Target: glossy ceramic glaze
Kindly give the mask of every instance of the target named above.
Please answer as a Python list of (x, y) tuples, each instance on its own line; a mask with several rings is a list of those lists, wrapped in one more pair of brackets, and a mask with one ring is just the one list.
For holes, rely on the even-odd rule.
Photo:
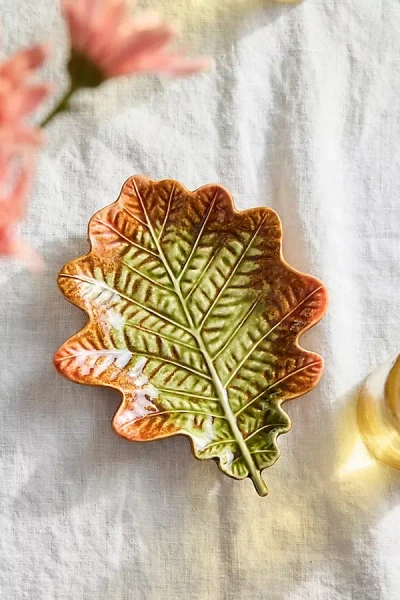
[(126, 181), (118, 201), (95, 214), (89, 225), (90, 253), (64, 266), (59, 276), (59, 285), (66, 298), (86, 312), (89, 318), (87, 326), (66, 342), (55, 354), (55, 365), (63, 375), (79, 383), (107, 386), (120, 390), (124, 398), (113, 420), (113, 429), (129, 441), (150, 441), (182, 433), (190, 438), (194, 454), (199, 459), (215, 459), (224, 473), (237, 479), (251, 478), (259, 494), (266, 495), (267, 489), (261, 475), (262, 470), (272, 465), (278, 458), (277, 436), (290, 430), (290, 420), (281, 407), (283, 402), (305, 393), (314, 387), (322, 374), (323, 362), (319, 355), (302, 349), (298, 343), (299, 336), (323, 317), (327, 303), (326, 289), (316, 278), (297, 272), (286, 264), (281, 255), (281, 223), (275, 212), (265, 207), (239, 212), (235, 210), (230, 194), (219, 185), (207, 185), (191, 193), (175, 180), (155, 182), (137, 175)]

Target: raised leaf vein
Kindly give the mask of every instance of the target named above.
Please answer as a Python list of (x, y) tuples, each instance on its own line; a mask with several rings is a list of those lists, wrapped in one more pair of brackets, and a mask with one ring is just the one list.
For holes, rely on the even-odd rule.
[[(225, 439), (217, 441), (210, 443), (203, 448), (202, 451), (203, 452), (214, 446), (219, 445), (223, 445), (231, 443), (233, 443), (237, 444), (237, 440), (233, 438), (229, 438), (231, 439)], [(242, 457), (243, 456), (239, 457), (242, 458)]]
[(136, 215), (129, 210), (124, 204), (121, 204), (122, 207), (125, 212), (135, 220), (144, 226), (148, 228), (150, 226)]
[(171, 293), (175, 294), (175, 291), (171, 288), (165, 285), (155, 281), (147, 275), (133, 267), (126, 262), (122, 260), (121, 263), (133, 272), (145, 279), (150, 283), (154, 285)]
[(185, 326), (162, 314), (157, 311), (148, 307), (117, 290), (98, 280), (94, 278), (84, 277), (86, 276), (72, 275), (63, 273), (59, 276), (62, 278), (67, 278), (74, 279), (83, 283), (88, 283), (102, 288), (112, 292), (116, 294), (128, 302), (138, 306), (145, 311), (152, 314), (161, 320), (167, 321), (176, 327), (181, 329), (191, 334), (190, 329)]
[(216, 304), (223, 293), (230, 283), (237, 270), (244, 259), (249, 249), (254, 242), (265, 220), (266, 216), (264, 215), (260, 221), (259, 225), (253, 233), (249, 240), (240, 257), (226, 281), (222, 287), (219, 291), (211, 305), (205, 314), (199, 326), (200, 331), (201, 330)]
[(208, 259), (206, 264), (201, 272), (197, 277), (192, 287), (184, 300), (188, 300), (192, 294), (193, 294), (200, 284), (204, 276), (207, 272), (211, 264), (221, 247), (221, 241), (219, 241), (214, 247)]
[(121, 232), (110, 224), (98, 218), (97, 217), (97, 221), (115, 233), (129, 244), (137, 248), (142, 251), (151, 255), (159, 259), (159, 255), (151, 250), (144, 247), (127, 237)]
[(162, 237), (169, 215), (171, 206), (172, 200), (174, 196), (176, 187), (174, 183), (171, 189), (169, 196), (168, 203), (161, 229), (158, 236), (158, 240), (160, 241)]
[(218, 192), (216, 192), (206, 211), (198, 233), (193, 243), (191, 251), (185, 262), (183, 266), (180, 274), (178, 278), (178, 282), (182, 278), (197, 248), (202, 235), (205, 228), (210, 214), (214, 206), (216, 198), (217, 198)]
[(249, 440), (262, 431), (268, 428), (271, 428), (282, 427), (282, 423), (269, 423), (259, 428), (253, 432), (247, 437), (246, 436), (245, 440), (247, 444)]
[[(141, 420), (145, 420), (167, 414), (189, 414), (203, 416), (225, 420), (227, 419), (224, 416), (206, 412), (193, 410), (180, 410), (170, 409), (172, 410), (167, 410), (150, 412), (143, 416), (134, 420), (140, 421)], [(120, 428), (123, 429), (130, 425), (130, 422), (125, 422)]]
[(197, 393), (198, 392), (192, 394), (192, 393), (183, 392), (183, 391), (170, 388), (165, 388), (158, 386), (157, 385), (157, 389), (161, 392), (167, 393), (171, 395), (182, 395), (186, 397), (190, 398), (215, 402), (219, 403), (219, 399), (211, 396), (201, 395)]
[(165, 334), (162, 334), (153, 330), (134, 323), (131, 321), (126, 321), (125, 325), (135, 329), (158, 337), (166, 341), (186, 348), (195, 351), (199, 353), (200, 351), (198, 347), (176, 339), (172, 337)]
[(285, 316), (271, 328), (255, 343), (229, 377), (224, 386), (227, 387), (234, 378), (251, 355), (259, 345), (269, 337), (272, 332), (276, 329), (291, 315), (301, 306), (321, 289), (321, 286), (314, 290), (299, 302), (294, 308), (284, 315)]
[(253, 304), (240, 321), (233, 329), (229, 336), (227, 340), (221, 348), (215, 355), (212, 360), (215, 361), (218, 357), (229, 345), (232, 340), (238, 332), (239, 330), (251, 315), (257, 306), (260, 300), (260, 296), (258, 296)]
[(210, 381), (212, 380), (210, 376), (189, 366), (182, 363), (177, 362), (164, 356), (160, 357), (159, 355), (141, 351), (136, 354), (147, 357), (161, 362), (165, 362), (170, 364), (180, 369), (190, 372), (200, 378), (206, 379)]
[(319, 365), (320, 363), (319, 361), (315, 361), (310, 363), (303, 367), (297, 369), (291, 372), (273, 383), (266, 388), (259, 394), (245, 405), (238, 411), (234, 414), (237, 417), (248, 408), (255, 402), (260, 399), (263, 395), (284, 381), (301, 372), (313, 366)]

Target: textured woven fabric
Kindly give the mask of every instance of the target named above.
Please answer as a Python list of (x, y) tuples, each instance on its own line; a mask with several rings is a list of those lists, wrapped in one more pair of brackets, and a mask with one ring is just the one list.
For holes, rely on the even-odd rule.
[[(399, 149), (400, 131), (400, 0), (307, 0), (293, 5), (257, 0), (163, 0), (163, 12), (180, 16), (190, 48), (216, 57), (216, 70), (192, 79), (166, 82), (148, 78), (107, 83), (102, 89), (81, 93), (73, 113), (63, 115), (49, 127), (49, 146), (42, 152), (36, 186), (23, 233), (43, 254), (49, 267), (43, 276), (30, 276), (19, 265), (0, 264), (0, 394), (0, 596), (9, 600), (351, 600), (397, 600), (400, 596), (400, 474), (372, 461), (359, 441), (354, 416), (354, 397), (364, 375), (400, 347), (399, 293), (400, 207)], [(192, 189), (209, 182), (222, 183), (233, 193), (238, 209), (269, 204), (283, 218), (285, 258), (297, 268), (320, 277), (328, 286), (331, 300), (327, 318), (303, 338), (303, 345), (326, 357), (326, 373), (316, 391), (285, 406), (293, 422), (292, 432), (280, 438), (281, 458), (265, 475), (271, 495), (259, 499), (250, 482), (235, 482), (222, 475), (213, 462), (196, 462), (184, 437), (139, 445), (127, 443), (111, 432), (110, 421), (120, 399), (114, 391), (74, 385), (56, 374), (51, 363), (54, 350), (84, 323), (84, 316), (62, 298), (56, 287), (56, 274), (64, 263), (87, 251), (86, 230), (90, 215), (116, 198), (123, 181), (136, 172), (155, 178), (173, 177)], [(54, 39), (53, 58), (43, 73), (61, 89), (66, 83), (62, 68), (66, 55), (65, 33), (56, 0), (0, 0), (2, 49), (7, 53), (39, 39)]]

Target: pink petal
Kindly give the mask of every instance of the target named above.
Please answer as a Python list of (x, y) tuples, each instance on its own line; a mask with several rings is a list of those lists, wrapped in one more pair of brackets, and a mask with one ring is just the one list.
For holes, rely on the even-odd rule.
[(114, 37), (112, 45), (112, 51), (107, 59), (107, 66), (110, 62), (110, 58), (114, 62), (119, 59), (119, 56), (126, 51), (128, 45), (139, 36), (167, 27), (176, 36), (176, 27), (171, 24), (165, 24), (160, 15), (155, 11), (151, 10), (147, 10), (140, 13), (132, 19), (128, 20), (119, 28)]
[[(6, 179), (7, 173), (7, 162), (3, 152), (0, 152), (0, 182), (4, 181)], [(0, 208), (1, 206), (1, 197), (0, 199)], [(1, 224), (1, 220), (0, 218), (0, 222)]]
[[(116, 29), (121, 25), (123, 21), (127, 22), (129, 19), (126, 3), (122, 0), (112, 0), (109, 4), (105, 13), (105, 19), (107, 20), (107, 24), (113, 23)], [(131, 5), (133, 4), (131, 1)]]
[(12, 257), (24, 263), (32, 272), (39, 272), (44, 270), (44, 261), (36, 251), (24, 240), (17, 237), (13, 229), (9, 228), (0, 229), (0, 255)]
[(118, 53), (111, 56), (107, 66), (107, 72), (114, 74), (119, 74), (123, 73), (134, 72), (137, 64), (144, 55), (147, 59), (146, 53), (150, 54), (159, 52), (159, 50), (167, 45), (174, 39), (175, 33), (168, 25), (163, 25), (154, 30), (148, 30), (136, 33), (128, 39), (123, 49)]
[(166, 57), (165, 62), (161, 61), (159, 66), (158, 73), (172, 76), (181, 77), (209, 70), (213, 63), (212, 59), (200, 57), (191, 59), (178, 55)]
[(24, 214), (29, 195), (32, 185), (34, 164), (32, 158), (26, 158), (20, 174), (17, 180), (13, 191), (13, 195), (15, 203), (15, 211), (16, 217), (20, 220)]
[[(92, 57), (101, 67), (101, 48), (104, 43), (108, 47), (114, 33), (112, 30), (110, 37), (110, 32), (108, 29), (105, 16), (106, 14), (104, 0), (90, 0), (93, 5), (89, 15), (87, 18), (87, 29), (85, 43), (85, 53)], [(104, 35), (107, 29), (107, 36)]]
[(25, 240), (19, 238), (15, 238), (13, 242), (12, 247), (12, 256), (19, 261), (24, 263), (30, 271), (35, 272), (43, 272), (45, 269), (45, 264), (43, 258), (38, 254), (36, 250), (31, 247)]
[[(13, 184), (11, 193), (5, 198), (0, 198), (0, 228), (8, 227), (18, 222), (24, 214), (29, 192), (31, 188), (32, 180), (33, 164), (32, 160), (28, 158), (22, 166), (21, 171), (17, 179)], [(9, 176), (13, 176), (11, 172)], [(10, 171), (10, 166), (8, 170)]]
[(72, 47), (78, 50), (84, 50), (87, 37), (87, 26), (85, 14), (82, 9), (83, 8), (82, 4), (65, 0), (62, 3), (62, 9), (68, 25)]
[(92, 34), (96, 35), (97, 31), (101, 30), (98, 23), (101, 22), (102, 15), (104, 11), (104, 7), (109, 3), (109, 0), (81, 0), (80, 4), (81, 6), (80, 17), (85, 29), (85, 43), (88, 49), (91, 48), (90, 42)]
[(98, 63), (100, 67), (105, 63), (105, 59), (112, 48), (117, 46), (118, 42), (122, 38), (121, 32), (127, 20), (127, 14), (126, 5), (118, 0), (117, 2), (112, 2), (103, 16), (102, 21), (98, 23), (97, 29), (95, 38), (87, 42), (91, 44), (90, 54)]
[(10, 255), (11, 251), (11, 241), (14, 235), (14, 230), (7, 226), (3, 226), (5, 227), (0, 227), (0, 255), (5, 256)]
[(21, 94), (20, 98), (19, 107), (17, 108), (18, 114), (21, 117), (25, 116), (29, 114), (34, 111), (37, 107), (49, 94), (52, 88), (52, 86), (48, 84), (41, 84), (39, 85), (33, 86), (25, 88)]
[[(213, 62), (211, 59), (202, 57), (190, 59), (179, 53), (167, 53), (162, 51), (150, 56), (144, 56), (137, 62), (135, 70), (138, 73), (154, 73), (159, 75), (176, 76), (176, 77), (185, 76), (208, 70), (212, 66)], [(125, 71), (121, 70), (130, 65), (120, 65), (121, 69), (118, 74), (122, 75), (130, 72), (130, 70)]]
[(87, 29), (90, 37), (90, 33), (101, 31), (101, 27), (104, 23), (103, 21), (105, 9), (108, 3), (108, 0), (86, 0), (86, 19)]
[(150, 9), (146, 9), (136, 14), (131, 21), (131, 25), (133, 30), (138, 31), (152, 29), (156, 28), (163, 24), (163, 20), (160, 14), (156, 10)]
[(91, 19), (92, 24), (97, 17), (104, 6), (110, 0), (82, 0), (82, 4), (86, 13), (86, 19)]
[[(41, 258), (25, 241), (18, 238), (15, 229), (16, 224), (23, 215), (29, 191), (31, 186), (33, 165), (31, 160), (27, 160), (23, 165), (19, 176), (9, 197), (0, 199), (0, 255), (13, 257), (23, 262), (33, 271), (38, 271), (43, 269), (44, 264)], [(1, 161), (7, 160), (4, 156), (0, 160)]]
[(31, 72), (43, 64), (48, 55), (48, 47), (42, 44), (41, 44), (19, 52), (6, 62), (0, 65), (0, 76), (8, 77), (13, 81), (20, 84), (22, 79), (26, 78)]
[(42, 145), (44, 143), (45, 137), (44, 133), (40, 129), (26, 126), (27, 127), (20, 126), (19, 128), (15, 129), (13, 139), (14, 144), (18, 146), (24, 146), (28, 147), (35, 146), (37, 147)]

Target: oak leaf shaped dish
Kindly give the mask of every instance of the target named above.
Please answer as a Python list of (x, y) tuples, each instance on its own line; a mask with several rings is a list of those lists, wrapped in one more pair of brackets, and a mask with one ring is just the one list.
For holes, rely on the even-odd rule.
[(113, 387), (122, 393), (122, 401), (112, 421), (115, 432), (130, 441), (149, 441), (184, 433), (190, 438), (193, 452), (198, 459), (215, 459), (223, 473), (237, 479), (251, 478), (259, 494), (264, 497), (268, 490), (260, 473), (275, 462), (279, 455), (276, 438), (290, 429), (291, 423), (281, 404), (305, 393), (316, 385), (322, 373), (323, 359), (299, 346), (298, 337), (323, 317), (327, 304), (327, 291), (317, 278), (297, 272), (283, 260), (281, 250), (281, 223), (274, 210), (263, 207), (237, 212), (229, 193), (220, 185), (207, 185), (191, 192), (174, 180), (153, 181), (143, 176), (134, 176), (125, 183), (118, 200), (94, 215), (89, 224), (90, 253), (66, 265), (59, 274), (58, 283), (65, 297), (88, 314), (88, 324), (62, 345), (55, 355), (55, 365), (61, 374), (78, 383)]

